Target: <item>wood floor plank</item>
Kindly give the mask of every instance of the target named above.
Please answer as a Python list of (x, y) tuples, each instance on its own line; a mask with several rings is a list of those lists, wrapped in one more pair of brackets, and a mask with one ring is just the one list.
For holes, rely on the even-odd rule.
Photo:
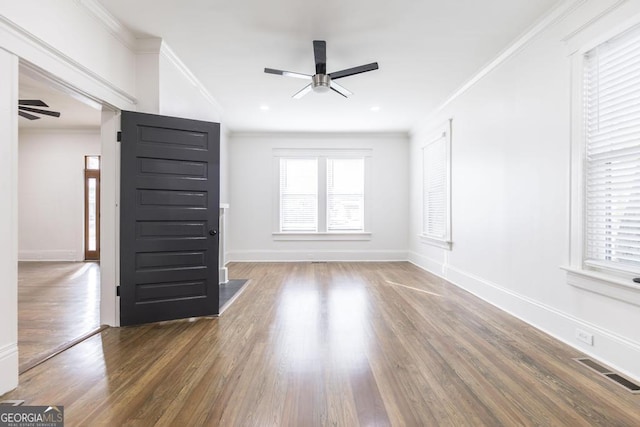
[(19, 388), (1, 398), (26, 400), (26, 404), (64, 404), (67, 425), (194, 426), (509, 426), (513, 425), (578, 426), (640, 426), (640, 396), (631, 394), (571, 360), (584, 355), (439, 278), (406, 263), (243, 263), (229, 265), (230, 276), (251, 280), (246, 289), (221, 317), (108, 329), (21, 375)]

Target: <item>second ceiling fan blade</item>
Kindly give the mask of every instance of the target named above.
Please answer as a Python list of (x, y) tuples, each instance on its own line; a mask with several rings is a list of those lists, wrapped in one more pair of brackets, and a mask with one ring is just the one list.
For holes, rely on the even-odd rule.
[(30, 120), (37, 120), (41, 118), (25, 112), (19, 110), (18, 113), (20, 116)]
[(366, 72), (376, 70), (379, 68), (377, 62), (359, 66), (331, 73), (329, 75), (332, 79), (336, 79), (345, 77)]
[(280, 75), (288, 77), (292, 77), (309, 80), (313, 76), (305, 74), (275, 69), (267, 68), (265, 68), (264, 71), (266, 73)]
[(27, 111), (50, 116), (55, 117), (60, 117), (60, 113), (58, 112), (39, 109), (20, 106), (19, 105), (19, 110)]
[(316, 67), (316, 74), (326, 74), (326, 41), (318, 40), (314, 40), (313, 42), (315, 63)]
[(301, 98), (312, 90), (312, 85), (310, 84), (306, 86), (305, 87), (295, 94), (293, 96), (294, 99), (299, 99)]

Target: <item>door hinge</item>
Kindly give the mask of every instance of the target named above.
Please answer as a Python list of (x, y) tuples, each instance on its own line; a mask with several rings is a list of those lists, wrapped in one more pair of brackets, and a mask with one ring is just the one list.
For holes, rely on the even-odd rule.
[(120, 286), (116, 286), (116, 296), (120, 296)]
[(117, 133), (117, 142), (121, 142), (122, 140), (122, 133), (123, 132), (119, 131)]

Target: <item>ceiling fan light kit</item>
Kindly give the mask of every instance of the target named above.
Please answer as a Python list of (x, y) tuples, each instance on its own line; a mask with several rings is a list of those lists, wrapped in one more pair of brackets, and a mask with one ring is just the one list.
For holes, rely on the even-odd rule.
[(316, 74), (312, 75), (269, 68), (265, 68), (264, 73), (273, 74), (303, 79), (309, 81), (309, 84), (293, 95), (293, 99), (299, 99), (311, 91), (318, 93), (325, 93), (331, 90), (341, 95), (345, 98), (354, 94), (334, 81), (334, 80), (345, 77), (370, 71), (377, 70), (378, 66), (377, 62), (359, 66), (327, 74), (326, 71), (326, 41), (316, 39), (313, 43)]

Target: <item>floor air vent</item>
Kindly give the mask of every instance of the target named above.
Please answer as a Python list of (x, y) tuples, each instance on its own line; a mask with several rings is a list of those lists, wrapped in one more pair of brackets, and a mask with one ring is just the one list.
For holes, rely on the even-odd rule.
[(628, 391), (635, 394), (640, 394), (640, 385), (637, 384), (629, 380), (614, 372), (610, 369), (588, 358), (577, 358), (573, 359), (580, 363), (599, 374), (609, 379), (619, 385), (623, 387)]

